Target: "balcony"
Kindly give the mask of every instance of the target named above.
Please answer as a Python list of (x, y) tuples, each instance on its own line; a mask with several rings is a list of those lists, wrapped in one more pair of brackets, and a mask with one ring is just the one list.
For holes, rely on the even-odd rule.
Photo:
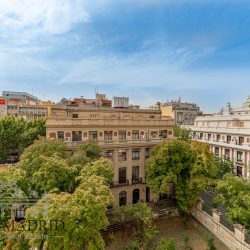
[(110, 188), (122, 186), (125, 186), (139, 184), (144, 184), (146, 183), (145, 180), (141, 179), (143, 178), (137, 178), (139, 179), (134, 179), (128, 180), (128, 178), (126, 182), (114, 182), (110, 183)]

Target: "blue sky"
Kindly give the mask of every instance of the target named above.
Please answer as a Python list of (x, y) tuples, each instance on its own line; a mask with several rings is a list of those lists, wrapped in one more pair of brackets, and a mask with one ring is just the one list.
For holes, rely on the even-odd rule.
[(126, 1), (96, 0), (0, 0), (0, 90), (12, 90), (29, 92), (43, 99), (50, 99), (59, 100), (63, 97), (71, 97), (84, 96), (90, 98), (94, 96), (95, 88), (111, 97), (115, 96), (129, 96), (132, 103), (139, 104), (143, 107), (153, 104), (157, 101), (165, 101), (177, 98), (181, 95), (183, 101), (190, 101), (198, 103), (204, 111), (217, 111), (229, 101), (235, 106), (240, 106), (250, 92), (250, 0), (130, 0)]

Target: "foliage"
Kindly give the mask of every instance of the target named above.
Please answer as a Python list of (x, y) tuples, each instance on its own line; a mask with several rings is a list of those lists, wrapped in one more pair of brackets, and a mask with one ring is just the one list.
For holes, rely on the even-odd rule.
[(155, 248), (155, 250), (174, 250), (176, 249), (176, 245), (174, 240), (161, 239), (157, 244)]
[[(77, 164), (70, 165), (73, 156), (69, 155), (69, 150), (66, 144), (59, 140), (51, 140), (42, 138), (26, 149), (21, 157), (16, 169), (9, 173), (10, 178), (5, 177), (5, 172), (0, 178), (6, 183), (11, 180), (15, 180), (21, 193), (23, 189), (28, 194), (32, 194), (31, 190), (37, 190), (42, 196), (35, 205), (26, 210), (25, 220), (20, 222), (9, 220), (10, 216), (4, 221), (8, 224), (7, 229), (14, 226), (18, 230), (6, 230), (2, 233), (10, 238), (6, 244), (5, 249), (30, 249), (30, 247), (36, 247), (40, 249), (82, 249), (87, 246), (90, 249), (104, 249), (104, 242), (100, 233), (100, 229), (106, 229), (108, 222), (106, 215), (106, 210), (113, 202), (113, 198), (108, 185), (113, 176), (113, 169), (111, 161), (103, 158), (98, 159), (100, 150), (96, 146), (92, 146), (88, 143), (76, 151), (76, 155), (82, 153), (87, 159), (86, 163), (78, 161), (81, 171), (77, 168)], [(37, 225), (32, 232), (25, 230), (31, 221)], [(6, 189), (5, 193), (12, 192), (16, 193), (10, 184), (10, 190)], [(55, 240), (54, 236), (60, 236), (62, 240)], [(57, 230), (53, 230), (53, 226), (58, 226)], [(43, 238), (44, 234), (48, 238)], [(53, 225), (51, 222), (58, 223)], [(15, 178), (12, 176), (15, 172)], [(14, 238), (18, 236), (22, 238)]]
[(214, 239), (213, 238), (209, 238), (207, 242), (208, 245), (208, 249), (206, 250), (216, 250), (216, 245), (215, 247)]
[[(140, 202), (139, 201), (137, 204), (118, 207), (117, 206), (114, 210), (114, 216), (116, 216), (119, 221), (123, 221), (127, 219), (133, 220), (135, 223), (135, 231), (133, 235), (134, 240), (133, 241), (133, 242), (128, 245), (125, 249), (142, 249), (146, 247), (149, 243), (156, 235), (158, 232), (155, 225), (154, 225), (152, 221), (153, 215), (151, 208), (148, 207), (146, 203)], [(138, 247), (140, 248), (135, 248)]]
[(100, 159), (93, 162), (87, 164), (82, 168), (81, 172), (81, 176), (76, 179), (81, 180), (82, 176), (88, 176), (95, 175), (104, 177), (104, 180), (105, 178), (107, 184), (111, 183), (114, 173), (113, 169), (113, 165), (112, 161), (106, 158), (100, 158)]
[(225, 158), (224, 159), (220, 158), (222, 157), (214, 156), (214, 160), (216, 165), (217, 165), (218, 171), (217, 177), (218, 179), (222, 179), (223, 177), (226, 173), (230, 173), (233, 174), (234, 172), (234, 167), (233, 163)]
[[(27, 198), (25, 194), (18, 185), (21, 185), (20, 178), (21, 174), (19, 170), (11, 167), (7, 167), (7, 168), (0, 170), (0, 203), (1, 207), (0, 214), (0, 239), (4, 239), (6, 237), (6, 232), (5, 228), (8, 223), (9, 219), (11, 218), (12, 212), (11, 206), (19, 201), (20, 199), (25, 200)], [(0, 250), (6, 242), (5, 241), (5, 240), (1, 241), (0, 242)]]
[(180, 140), (184, 140), (187, 141), (191, 140), (192, 135), (191, 134), (192, 131), (190, 130), (192, 129), (182, 128), (178, 126), (174, 126), (174, 130), (173, 128), (174, 133), (174, 137), (175, 137)]
[(27, 121), (23, 119), (17, 119), (12, 116), (5, 116), (0, 119), (0, 146), (1, 144), (0, 151), (0, 163), (4, 163), (13, 161), (12, 154), (17, 153), (20, 155), (25, 148), (32, 144), (34, 140), (41, 136), (45, 136), (45, 119), (40, 119), (33, 121)]
[[(106, 215), (106, 207), (113, 203), (113, 197), (106, 183), (104, 177), (92, 175), (93, 176), (86, 177), (73, 194), (68, 193), (48, 194), (38, 201), (36, 205), (27, 210), (26, 214), (25, 223), (32, 221), (37, 225), (33, 232), (25, 231), (20, 232), (26, 236), (32, 233), (32, 237), (28, 242), (29, 246), (35, 246), (39, 248), (42, 246), (46, 249), (73, 249), (82, 248), (87, 245), (94, 247), (91, 249), (104, 249), (104, 242), (100, 233), (100, 230), (106, 228), (108, 224), (108, 221)], [(20, 240), (10, 240), (8, 249), (17, 249), (20, 244)], [(16, 234), (16, 230), (8, 232), (11, 239)], [(21, 223), (17, 223), (16, 228), (22, 228)], [(61, 236), (60, 241), (54, 239), (57, 236)], [(47, 239), (42, 239), (42, 235), (47, 235)], [(55, 222), (59, 223), (57, 229)]]
[(226, 210), (226, 214), (233, 223), (238, 223), (245, 226), (249, 231), (250, 227), (250, 209), (249, 211), (250, 203), (250, 185), (249, 181), (234, 176), (230, 174), (225, 174), (223, 179), (219, 181), (216, 187), (216, 196), (214, 200), (215, 204), (220, 204), (224, 206)]
[(147, 166), (146, 170), (148, 183), (151, 187), (153, 191), (170, 195), (171, 190), (169, 186), (174, 185), (174, 195), (177, 201), (177, 205), (180, 211), (186, 212), (195, 202), (200, 191), (205, 189), (207, 186), (212, 185), (217, 174), (217, 167), (214, 162), (213, 154), (211, 153), (208, 145), (197, 142), (190, 142), (179, 140), (172, 141), (167, 141), (160, 144), (155, 147), (150, 157), (147, 161)]

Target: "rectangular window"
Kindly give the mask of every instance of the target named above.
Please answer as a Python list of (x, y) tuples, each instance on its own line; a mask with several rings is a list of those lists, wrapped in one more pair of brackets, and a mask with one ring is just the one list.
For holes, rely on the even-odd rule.
[(237, 161), (242, 162), (242, 154), (243, 156), (242, 152), (238, 151), (237, 152)]
[(225, 149), (225, 157), (228, 161), (230, 158), (230, 149)]
[(96, 131), (89, 131), (89, 140), (97, 140), (98, 138), (98, 132)]
[(227, 143), (230, 143), (231, 141), (231, 136), (227, 136)]
[(200, 133), (200, 138), (198, 138), (202, 140), (203, 138), (203, 133)]
[(217, 143), (220, 139), (220, 135), (218, 133), (216, 137)]
[(105, 153), (105, 157), (111, 160), (112, 162), (113, 158), (113, 150), (106, 150)]
[(242, 145), (244, 142), (244, 137), (239, 137), (239, 145)]
[(126, 131), (119, 131), (119, 141), (125, 141), (126, 139)]
[(119, 150), (119, 157), (118, 155), (119, 161), (126, 161), (126, 154), (127, 156), (126, 150)]
[(218, 156), (219, 156), (219, 147), (215, 147), (215, 155)]
[(135, 149), (133, 150), (132, 151), (132, 160), (139, 160), (140, 158), (140, 150), (139, 149)]
[(169, 131), (165, 130), (160, 130), (159, 133), (159, 137), (163, 139), (167, 138), (167, 132)]
[(145, 148), (145, 159), (149, 158), (150, 154), (150, 148)]
[(125, 183), (127, 182), (126, 169), (126, 167), (121, 167), (123, 168), (119, 168), (119, 182), (120, 184)]
[(72, 141), (82, 141), (82, 132), (80, 131), (73, 131), (72, 134)]
[(240, 122), (240, 127), (244, 127), (244, 122)]
[(151, 138), (157, 138), (157, 131), (151, 131)]
[(132, 133), (132, 139), (135, 140), (139, 140), (139, 130), (133, 130)]
[(211, 140), (211, 134), (208, 134), (208, 140)]
[(77, 114), (72, 114), (72, 118), (79, 118), (79, 115)]
[(113, 135), (112, 131), (104, 131), (104, 140), (108, 141), (112, 141), (112, 133)]
[(65, 140), (64, 139), (64, 131), (59, 131), (57, 132), (58, 138), (59, 139)]
[(139, 182), (139, 166), (133, 166), (132, 169), (132, 181), (133, 183), (138, 182)]

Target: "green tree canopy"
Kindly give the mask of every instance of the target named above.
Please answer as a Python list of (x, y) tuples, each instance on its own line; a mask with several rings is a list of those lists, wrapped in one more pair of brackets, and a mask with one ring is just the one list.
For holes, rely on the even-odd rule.
[(223, 179), (219, 181), (216, 187), (216, 196), (214, 200), (215, 203), (223, 205), (225, 208), (227, 217), (234, 223), (238, 223), (245, 226), (250, 231), (250, 208), (249, 210), (250, 204), (250, 184), (248, 180), (234, 176), (231, 174), (225, 174)]
[(34, 140), (41, 136), (45, 136), (45, 119), (40, 119), (33, 121), (27, 121), (21, 118), (21, 119), (14, 118), (13, 116), (5, 116), (0, 119), (0, 146), (1, 144), (0, 151), (0, 163), (4, 163), (12, 161), (12, 154), (21, 154), (24, 149), (25, 148), (32, 144)]
[(180, 140), (183, 140), (187, 141), (191, 140), (192, 135), (191, 134), (192, 131), (190, 130), (192, 129), (182, 128), (179, 126), (174, 126), (174, 130), (173, 128), (174, 133), (174, 137), (175, 137)]
[(207, 187), (207, 186), (212, 184), (217, 174), (217, 167), (214, 162), (213, 154), (211, 153), (208, 145), (197, 142), (190, 142), (179, 140), (174, 140), (161, 143), (154, 148), (150, 157), (147, 161), (146, 173), (147, 175), (147, 181), (153, 190), (162, 194), (170, 194), (171, 190), (169, 186), (173, 185), (175, 193), (174, 194), (177, 201), (177, 205), (180, 210), (185, 212), (191, 207), (192, 207), (196, 200), (199, 192)]
[(232, 162), (224, 158), (225, 159), (220, 158), (222, 157), (214, 156), (215, 164), (217, 165), (218, 171), (217, 177), (218, 179), (222, 179), (223, 177), (226, 173), (230, 173), (233, 174), (234, 172), (234, 166)]

